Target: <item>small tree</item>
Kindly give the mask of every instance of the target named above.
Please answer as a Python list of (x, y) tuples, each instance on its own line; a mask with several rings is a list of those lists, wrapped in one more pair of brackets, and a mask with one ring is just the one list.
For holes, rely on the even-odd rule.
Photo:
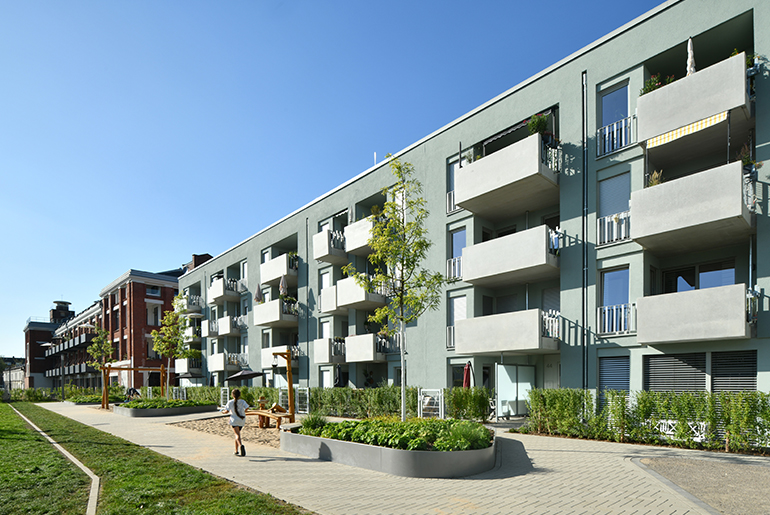
[(427, 201), (421, 196), (423, 186), (414, 176), (414, 167), (409, 163), (392, 158), (389, 163), (396, 180), (395, 184), (382, 190), (387, 199), (381, 214), (371, 215), (374, 223), (369, 244), (373, 251), (368, 258), (376, 270), (372, 278), (364, 273), (357, 273), (352, 263), (342, 269), (348, 275), (355, 278), (357, 283), (369, 291), (388, 291), (390, 295), (389, 304), (379, 308), (369, 317), (369, 321), (379, 323), (387, 333), (389, 323), (397, 323), (400, 336), (401, 378), (401, 419), (406, 420), (406, 392), (405, 326), (418, 319), (425, 311), (437, 308), (440, 302), (442, 287), (447, 281), (441, 273), (426, 270), (422, 264), (432, 243), (428, 238), (424, 224), (429, 213), (425, 206)]
[[(94, 359), (86, 363), (95, 368), (101, 369), (105, 364), (116, 361), (113, 357), (114, 348), (109, 332), (98, 325), (94, 327), (96, 335), (87, 349), (88, 354)], [(105, 388), (107, 385), (103, 385)]]
[[(201, 351), (194, 349), (190, 349), (185, 337), (185, 331), (187, 323), (187, 319), (183, 316), (186, 312), (183, 306), (183, 295), (179, 294), (174, 299), (174, 309), (165, 312), (162, 319), (160, 330), (154, 330), (150, 333), (153, 340), (153, 350), (162, 357), (165, 356), (168, 361), (167, 371), (171, 368), (171, 359), (197, 358), (201, 357)], [(169, 396), (170, 378), (170, 373), (167, 372), (166, 385), (167, 400)]]

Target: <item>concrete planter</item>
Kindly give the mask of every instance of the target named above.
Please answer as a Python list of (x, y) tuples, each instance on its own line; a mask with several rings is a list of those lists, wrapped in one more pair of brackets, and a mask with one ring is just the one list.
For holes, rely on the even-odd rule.
[(182, 407), (151, 409), (143, 409), (127, 408), (119, 406), (113, 406), (113, 413), (128, 417), (147, 417), (168, 416), (188, 414), (194, 413), (213, 412), (217, 410), (217, 406), (213, 405), (208, 405), (206, 406), (196, 406)]
[(331, 439), (309, 436), (287, 432), (281, 432), (281, 450), (313, 458), (405, 477), (436, 478), (466, 477), (487, 471), (495, 466), (496, 438), (492, 446), (485, 449), (465, 451), (444, 452), (432, 451), (412, 451), (387, 448)]

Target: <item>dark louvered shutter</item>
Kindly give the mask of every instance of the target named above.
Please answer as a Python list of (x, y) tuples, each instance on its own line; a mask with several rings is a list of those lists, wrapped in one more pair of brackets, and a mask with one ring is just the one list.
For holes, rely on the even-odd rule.
[(645, 390), (654, 391), (672, 391), (676, 392), (693, 391), (702, 391), (706, 389), (706, 375), (705, 368), (706, 360), (705, 353), (693, 353), (689, 354), (680, 354), (644, 356), (643, 386)]
[(712, 370), (712, 391), (756, 391), (757, 387), (757, 353), (755, 349), (750, 351), (718, 352), (712, 352), (711, 372)]
[(621, 356), (617, 357), (599, 357), (599, 407), (603, 406), (605, 402), (605, 396), (604, 391), (608, 389), (613, 390), (620, 390), (628, 392), (630, 388), (630, 365), (628, 356)]

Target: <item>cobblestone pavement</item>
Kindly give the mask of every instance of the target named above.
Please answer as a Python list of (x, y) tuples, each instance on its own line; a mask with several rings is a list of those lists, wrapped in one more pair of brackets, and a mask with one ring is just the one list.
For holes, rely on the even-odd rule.
[[(498, 431), (498, 462), (495, 468), (483, 474), (459, 479), (427, 479), (405, 478), (307, 458), (267, 447), (248, 446), (246, 459), (232, 456), (232, 439), (187, 430), (167, 423), (209, 416), (204, 414), (157, 419), (124, 417), (90, 407), (71, 406), (60, 403), (46, 403), (41, 406), (189, 464), (321, 514), (567, 514), (711, 514), (722, 513), (665, 478), (665, 472), (656, 473), (649, 470), (671, 459), (685, 458), (701, 465), (698, 470), (707, 470), (711, 453), (696, 451), (514, 434)], [(716, 461), (747, 470), (768, 465), (768, 458), (722, 455)], [(756, 506), (761, 499), (751, 501), (756, 513), (770, 513), (770, 504)], [(728, 510), (740, 509), (740, 502)]]

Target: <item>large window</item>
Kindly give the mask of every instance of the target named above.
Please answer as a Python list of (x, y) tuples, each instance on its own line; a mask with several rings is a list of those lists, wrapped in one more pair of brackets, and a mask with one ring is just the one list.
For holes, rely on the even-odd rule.
[(453, 278), (462, 279), (462, 251), (466, 244), (466, 229), (464, 228), (450, 232), (451, 245), (450, 256), (447, 262), (447, 278)]
[(600, 127), (597, 131), (597, 156), (602, 156), (628, 146), (632, 143), (632, 124), (629, 115), (628, 85), (624, 84), (618, 87), (613, 88), (600, 95)]
[(673, 293), (724, 286), (735, 284), (735, 269), (734, 260), (727, 260), (719, 262), (701, 265), (694, 265), (673, 270), (665, 271), (663, 275), (664, 287), (664, 293)]
[(629, 301), (629, 272), (627, 268), (606, 271), (601, 273), (601, 305), (598, 311), (599, 333), (625, 333), (632, 330), (631, 323), (632, 310)]
[(625, 240), (630, 238), (629, 210), (630, 188), (630, 173), (624, 173), (598, 182), (598, 207), (597, 230), (597, 244), (601, 245)]

